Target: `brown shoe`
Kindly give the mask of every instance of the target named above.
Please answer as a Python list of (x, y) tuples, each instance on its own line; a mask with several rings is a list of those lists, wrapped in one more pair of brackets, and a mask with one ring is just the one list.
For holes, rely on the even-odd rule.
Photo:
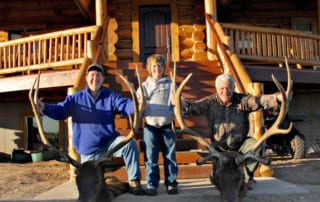
[(130, 181), (129, 182), (129, 192), (135, 195), (145, 195), (145, 191), (142, 186), (140, 182), (140, 180), (132, 180)]

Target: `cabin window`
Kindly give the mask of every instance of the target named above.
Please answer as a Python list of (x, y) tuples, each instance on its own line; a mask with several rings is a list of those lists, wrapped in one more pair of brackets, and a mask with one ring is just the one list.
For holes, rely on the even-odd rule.
[[(38, 129), (35, 118), (32, 116), (26, 116), (25, 119), (25, 135), (26, 133), (25, 140), (25, 149), (33, 151), (38, 150), (42, 150), (43, 146), (40, 141), (40, 137), (38, 134)], [(42, 116), (41, 119), (43, 125), (43, 129), (49, 142), (57, 148), (61, 145), (62, 139), (60, 135), (58, 135), (63, 133), (60, 133), (61, 128), (60, 126), (60, 122), (49, 118), (45, 116)]]
[(292, 27), (295, 31), (296, 30), (302, 31), (315, 34), (317, 33), (316, 24), (316, 19), (310, 18), (292, 18)]

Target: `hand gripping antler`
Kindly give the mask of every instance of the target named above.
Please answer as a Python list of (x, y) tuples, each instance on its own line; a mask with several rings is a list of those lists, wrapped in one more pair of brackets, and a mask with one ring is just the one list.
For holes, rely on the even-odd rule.
[(290, 122), (290, 126), (286, 129), (280, 129), (279, 126), (281, 124), (285, 117), (287, 113), (289, 108), (290, 98), (292, 92), (292, 88), (293, 82), (291, 78), (291, 75), (289, 66), (287, 60), (287, 58), (285, 58), (286, 67), (288, 80), (287, 89), (285, 92), (284, 89), (277, 79), (275, 78), (273, 74), (272, 73), (272, 78), (275, 84), (279, 90), (282, 97), (282, 100), (279, 114), (276, 120), (273, 124), (263, 135), (252, 148), (252, 151), (254, 151), (266, 140), (272, 136), (276, 134), (287, 134), (291, 131), (292, 127), (292, 122)]
[(67, 154), (63, 152), (62, 152), (52, 145), (47, 139), (44, 133), (43, 127), (40, 119), (40, 115), (38, 110), (37, 109), (36, 104), (38, 101), (38, 95), (40, 79), (40, 70), (38, 74), (39, 75), (37, 75), (33, 84), (29, 91), (29, 99), (36, 122), (38, 127), (38, 131), (40, 136), (40, 138), (43, 144), (56, 153), (61, 157), (59, 160), (65, 162), (71, 163), (74, 166), (78, 168), (80, 165), (80, 163), (76, 161)]
[[(210, 158), (215, 157), (220, 159), (224, 157), (212, 146), (204, 139), (202, 135), (186, 126), (186, 125), (181, 113), (181, 94), (184, 87), (192, 76), (191, 72), (182, 82), (177, 90), (175, 94), (175, 103), (174, 112), (177, 120), (180, 126), (180, 129), (176, 130), (177, 135), (178, 134), (186, 134), (190, 136), (191, 138), (195, 140), (208, 149), (210, 153), (202, 162), (203, 162)], [(174, 72), (175, 73), (171, 74), (171, 79), (173, 83), (175, 83), (176, 69), (175, 65), (174, 68)], [(200, 162), (196, 162), (200, 164), (202, 163)]]

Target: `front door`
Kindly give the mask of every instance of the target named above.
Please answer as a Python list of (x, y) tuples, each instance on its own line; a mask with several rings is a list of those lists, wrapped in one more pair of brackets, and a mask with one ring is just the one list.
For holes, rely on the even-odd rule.
[(171, 35), (170, 24), (171, 20), (170, 11), (170, 6), (139, 6), (140, 38), (140, 61), (145, 62), (147, 57), (153, 54), (160, 54), (166, 57), (166, 61), (171, 61), (171, 39), (170, 41)]

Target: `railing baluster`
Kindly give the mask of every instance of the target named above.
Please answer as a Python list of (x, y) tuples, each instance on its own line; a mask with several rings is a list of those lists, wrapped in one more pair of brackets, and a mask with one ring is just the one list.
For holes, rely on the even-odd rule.
[[(84, 51), (82, 52), (87, 53), (87, 45), (88, 37), (88, 33), (84, 33), (84, 44), (83, 42), (84, 47)], [(85, 54), (84, 53), (84, 55), (85, 55)]]
[(17, 67), (20, 67), (21, 65), (21, 44), (18, 44), (18, 60)]
[(6, 55), (7, 50), (6, 52), (7, 47), (4, 47), (3, 52), (4, 50), (4, 69), (8, 68), (7, 67), (7, 53)]
[(13, 68), (16, 67), (16, 45), (13, 46), (12, 55), (12, 66)]
[(55, 46), (54, 55), (54, 62), (57, 62), (58, 46), (58, 39), (59, 38), (55, 37), (55, 44), (54, 48)]
[(81, 34), (78, 34), (78, 47), (77, 45), (78, 49), (78, 58), (81, 58), (81, 53), (82, 45)]
[(262, 48), (262, 56), (267, 56), (267, 51), (266, 38), (266, 34), (265, 33), (261, 33)]
[(58, 61), (63, 61), (64, 57), (63, 58), (64, 50), (64, 36), (61, 36), (60, 39), (60, 60)]
[(241, 54), (243, 54), (244, 56), (245, 52), (245, 32), (243, 31), (241, 31)]
[(22, 61), (22, 66), (25, 67), (26, 65), (26, 43), (23, 43), (23, 51), (22, 58), (23, 56)]
[(75, 57), (75, 48), (76, 42), (75, 44), (76, 40), (75, 34), (73, 34), (72, 37), (72, 59), (76, 58)]
[(52, 45), (53, 41), (51, 37), (49, 40), (49, 51), (48, 49), (49, 54), (48, 58), (48, 62), (51, 63), (52, 59)]
[(43, 62), (44, 64), (47, 63), (47, 50), (48, 52), (47, 47), (47, 39), (44, 39), (43, 42)]
[(237, 54), (240, 54), (239, 45), (240, 40), (239, 39), (239, 31), (237, 30), (235, 34), (236, 38), (235, 45), (235, 49)]
[(29, 40), (28, 45), (28, 64), (30, 67), (31, 63), (31, 59), (32, 55), (31, 50), (31, 43)]
[(7, 47), (9, 48), (8, 51), (8, 60), (9, 58), (8, 63), (8, 68), (11, 68), (11, 56), (12, 58), (11, 50), (11, 46)]
[(68, 43), (70, 43), (69, 39), (69, 35), (67, 35), (66, 38), (66, 60), (69, 60), (69, 52), (70, 44)]
[(272, 56), (272, 45), (271, 34), (269, 33), (267, 33), (267, 56), (270, 57)]

